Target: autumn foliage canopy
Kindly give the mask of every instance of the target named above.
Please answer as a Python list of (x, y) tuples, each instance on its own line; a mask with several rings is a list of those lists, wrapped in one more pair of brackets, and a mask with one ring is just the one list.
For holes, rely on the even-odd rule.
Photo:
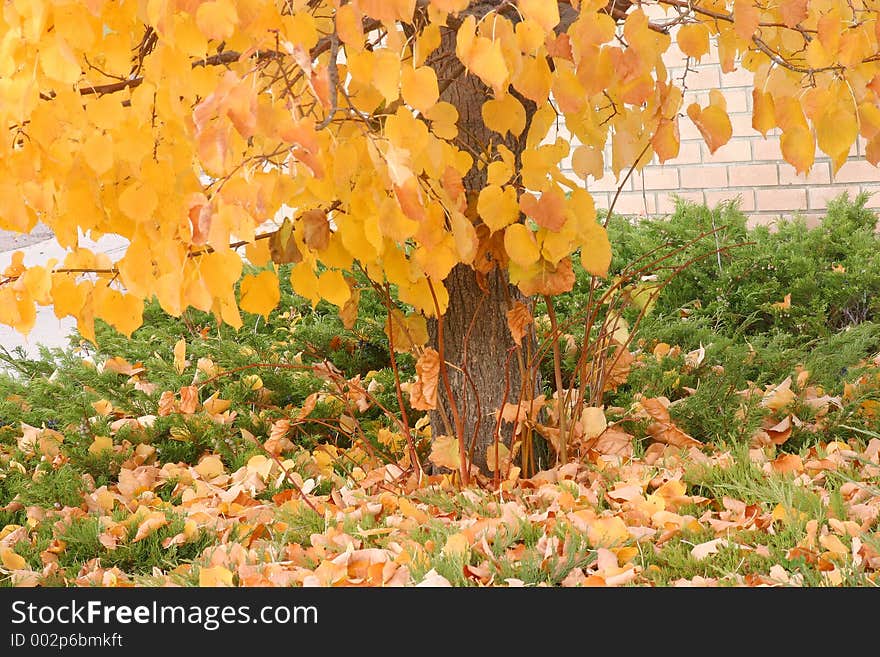
[[(880, 4), (875, 0), (790, 0), (775, 2), (704, 0), (645, 2), (510, 0), (491, 2), (453, 0), (9, 0), (0, 13), (0, 120), (7, 134), (0, 145), (0, 229), (26, 232), (43, 221), (69, 251), (64, 261), (28, 266), (18, 256), (0, 277), (0, 322), (26, 332), (34, 325), (36, 305), (53, 305), (58, 317), (74, 316), (84, 337), (92, 337), (94, 318), (102, 318), (127, 335), (141, 324), (143, 302), (155, 296), (164, 310), (176, 316), (189, 306), (211, 312), (231, 326), (241, 325), (240, 311), (267, 315), (279, 301), (278, 264), (289, 263), (293, 290), (314, 302), (329, 300), (349, 319), (356, 314), (358, 293), (348, 272), (359, 266), (375, 283), (393, 285), (400, 301), (428, 317), (443, 313), (449, 301), (443, 280), (461, 262), (482, 273), (501, 266), (525, 295), (559, 293), (573, 285), (572, 256), (596, 277), (606, 275), (612, 251), (588, 189), (607, 167), (619, 176), (631, 165), (677, 157), (680, 121), (693, 121), (712, 152), (732, 136), (722, 94), (688, 106), (662, 58), (673, 42), (693, 61), (717, 51), (724, 72), (745, 69), (754, 74), (754, 127), (761, 132), (780, 129), (782, 154), (800, 173), (810, 170), (817, 147), (839, 168), (859, 134), (867, 140), (867, 160), (880, 161)], [(469, 75), (485, 86), (482, 120), (497, 138), (478, 149), (461, 135), (463, 120), (447, 93), (452, 79)], [(78, 235), (118, 234), (130, 242), (118, 262), (78, 246)], [(264, 270), (241, 281), (243, 256)], [(572, 140), (547, 136), (563, 120)], [(602, 156), (610, 142), (610, 163)]]

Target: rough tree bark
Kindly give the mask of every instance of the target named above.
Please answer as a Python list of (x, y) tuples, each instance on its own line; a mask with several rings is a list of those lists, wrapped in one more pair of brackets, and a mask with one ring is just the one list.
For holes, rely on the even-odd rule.
[[(455, 403), (460, 415), (464, 438), (473, 456), (473, 461), (487, 475), (486, 448), (495, 441), (495, 414), (504, 402), (517, 403), (524, 389), (522, 372), (515, 355), (508, 360), (508, 354), (515, 346), (507, 324), (506, 314), (512, 303), (523, 298), (518, 289), (510, 284), (504, 267), (494, 268), (482, 282), (471, 267), (458, 264), (445, 281), (450, 297), (448, 309), (443, 318), (443, 354), (448, 366), (449, 382), (453, 399), (449, 399), (441, 384), (438, 398), (442, 411), (431, 413), (433, 435), (456, 435), (450, 403)], [(475, 165), (463, 180), (468, 197), (473, 199), (486, 183), (487, 171), (476, 163), (481, 154), (489, 152), (490, 160), (500, 142), (514, 153), (518, 167), (536, 107), (534, 103), (517, 95), (526, 110), (526, 128), (518, 138), (509, 135), (504, 139), (486, 127), (482, 118), (482, 105), (492, 93), (476, 76), (467, 74), (455, 54), (456, 30), (443, 30), (441, 45), (425, 62), (435, 69), (442, 88), (441, 99), (453, 104), (459, 112), (459, 147), (474, 155)], [(462, 17), (472, 13), (478, 19), (496, 8), (512, 21), (518, 20), (518, 12), (503, 0), (472, 2)], [(561, 20), (556, 32), (566, 31), (578, 14), (568, 2), (559, 2)], [(618, 20), (624, 16), (631, 3), (626, 0), (609, 0), (606, 10)], [(428, 323), (432, 344), (439, 350), (439, 326), (435, 319)], [(530, 388), (537, 391), (535, 379)], [(534, 334), (528, 338), (534, 346)], [(510, 433), (502, 430), (502, 437)]]
[[(487, 472), (486, 448), (494, 443), (495, 413), (506, 398), (511, 404), (519, 400), (522, 384), (521, 371), (514, 356), (507, 367), (508, 353), (515, 346), (507, 325), (506, 314), (512, 301), (523, 297), (510, 283), (505, 269), (496, 266), (485, 278), (482, 287), (474, 270), (468, 265), (457, 265), (445, 281), (450, 296), (448, 309), (443, 318), (443, 354), (447, 364), (452, 401), (440, 385), (439, 404), (444, 411), (431, 413), (433, 435), (455, 433), (451, 403), (455, 404), (460, 417), (466, 444), (472, 449), (473, 461), (483, 472)], [(492, 93), (477, 77), (467, 74), (455, 55), (456, 33), (452, 29), (444, 31), (440, 46), (426, 62), (436, 70), (441, 85), (447, 85), (440, 98), (453, 104), (459, 113), (459, 147), (474, 155), (475, 165), (463, 180), (469, 198), (473, 198), (486, 184), (486, 169), (476, 165), (481, 153), (492, 152), (501, 142), (515, 154), (518, 163), (528, 128), (518, 137), (507, 136), (505, 140), (486, 127), (482, 118), (482, 105)], [(503, 3), (496, 2), (473, 2), (466, 12), (479, 18)], [(435, 319), (428, 323), (432, 342), (439, 351), (439, 326)], [(537, 107), (528, 100), (525, 104), (528, 125)]]

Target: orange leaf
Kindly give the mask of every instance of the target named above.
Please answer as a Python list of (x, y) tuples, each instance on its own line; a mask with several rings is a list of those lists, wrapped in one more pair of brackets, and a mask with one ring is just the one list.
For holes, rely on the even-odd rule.
[(681, 448), (688, 447), (702, 447), (703, 444), (691, 437), (673, 424), (654, 423), (648, 427), (647, 432), (655, 441)]
[(798, 473), (803, 472), (804, 468), (802, 460), (797, 454), (785, 454), (780, 456), (771, 463), (773, 471), (780, 473), (787, 473), (791, 472)]
[(412, 407), (417, 410), (431, 410), (437, 407), (437, 390), (440, 367), (440, 359), (439, 354), (435, 349), (428, 347), (423, 351), (416, 364), (416, 380), (410, 389), (410, 402)]
[(146, 518), (140, 522), (135, 536), (131, 542), (137, 542), (147, 537), (160, 528), (168, 524), (168, 521), (164, 513), (160, 511), (156, 511), (148, 514)]
[(778, 6), (782, 16), (782, 20), (785, 25), (789, 27), (794, 27), (808, 17), (808, 0), (785, 0), (784, 2), (780, 2)]
[(233, 586), (233, 572), (222, 566), (216, 566), (214, 567), (202, 567), (199, 571), (199, 587), (228, 587)]
[(538, 225), (553, 231), (559, 231), (564, 225), (566, 220), (565, 209), (565, 197), (557, 187), (552, 187), (542, 193), (539, 199), (529, 193), (524, 193), (519, 200), (520, 207), (525, 214), (535, 220)]
[(764, 93), (757, 89), (753, 89), (752, 93), (753, 101), (753, 109), (752, 126), (756, 131), (760, 132), (765, 136), (768, 131), (776, 127), (776, 122), (773, 97), (768, 93)]
[(661, 164), (678, 156), (680, 148), (680, 136), (677, 117), (670, 119), (662, 119), (659, 123), (652, 140), (652, 147), (658, 158)]
[(715, 105), (710, 105), (703, 109), (697, 103), (692, 103), (686, 112), (700, 132), (711, 154), (730, 140), (732, 133), (732, 125), (726, 111)]
[(518, 346), (521, 345), (522, 339), (528, 331), (527, 327), (533, 323), (533, 318), (529, 309), (524, 303), (517, 301), (512, 309), (506, 313), (508, 327), (515, 342)]
[(735, 30), (738, 37), (743, 40), (750, 42), (757, 29), (760, 19), (759, 11), (753, 0), (734, 0), (733, 10)]

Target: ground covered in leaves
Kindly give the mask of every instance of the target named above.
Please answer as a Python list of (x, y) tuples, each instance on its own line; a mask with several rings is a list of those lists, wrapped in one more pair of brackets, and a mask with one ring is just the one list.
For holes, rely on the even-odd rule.
[[(423, 475), (372, 455), (357, 442), (344, 450), (326, 442), (309, 449), (293, 445), (297, 424), (304, 425), (322, 400), (319, 392), (287, 418), (264, 422), (265, 431), (239, 426), (239, 418), (260, 414), (253, 404), (237, 407), (198, 381), (216, 370), (213, 362), (178, 360), (181, 375), (196, 373), (196, 383), (173, 390), (153, 390), (148, 367), (116, 357), (90, 365), (101, 380), (115, 382), (121, 396), (139, 390), (159, 398), (151, 413), (134, 413), (105, 398), (93, 399), (77, 433), (23, 422), (2, 428), (3, 486), (18, 492), (4, 503), (0, 550), (7, 585), (296, 585), (311, 586), (466, 585), (489, 586), (558, 585), (872, 585), (879, 582), (880, 439), (854, 430), (849, 440), (821, 441), (823, 426), (862, 386), (876, 390), (880, 382), (880, 360), (869, 362), (858, 381), (833, 395), (810, 384), (806, 369), (774, 386), (740, 391), (745, 404), (750, 398), (769, 412), (749, 443), (738, 449), (721, 449), (688, 437), (671, 419), (666, 398), (643, 398), (628, 408), (608, 408), (608, 426), (585, 445), (575, 462), (546, 469), (526, 479), (511, 465), (483, 484), (460, 491), (452, 475)], [(163, 454), (173, 442), (190, 448), (197, 430), (227, 445), (203, 448), (188, 462)], [(794, 453), (782, 449), (794, 430), (815, 432), (821, 439)], [(634, 357), (663, 363), (675, 349), (662, 344)], [(402, 448), (401, 435), (385, 429), (379, 440), (390, 452)], [(626, 420), (645, 426), (643, 442), (622, 428)], [(256, 376), (245, 383), (255, 393), (268, 392)], [(360, 382), (348, 382), (347, 396), (355, 395)], [(874, 413), (874, 406), (863, 401), (860, 412)], [(810, 410), (808, 421), (795, 414)], [(5, 402), (26, 406), (22, 398)]]
[[(521, 426), (535, 432), (537, 471), (526, 476), (503, 452), (490, 460), (495, 474), (463, 489), (453, 471), (431, 472), (432, 466), (454, 465), (454, 452), (444, 440), (433, 441), (424, 415), (405, 405), (418, 460), (426, 467), (416, 467), (407, 448), (380, 311), (365, 293), (357, 327), (347, 330), (333, 309), (313, 308), (287, 295), (269, 321), (256, 316), (236, 335), (196, 312), (176, 321), (148, 308), (147, 324), (127, 341), (104, 325), (98, 329), (99, 348), (83, 343), (30, 360), (8, 353), (0, 380), (0, 586), (876, 586), (880, 581), (880, 328), (869, 305), (853, 305), (837, 286), (866, 299), (877, 281), (845, 277), (869, 275), (837, 253), (820, 263), (829, 291), (800, 290), (789, 275), (802, 257), (817, 257), (810, 231), (792, 231), (803, 243), (802, 253), (767, 241), (745, 264), (731, 256), (723, 271), (753, 285), (737, 273), (775, 252), (762, 295), (730, 283), (713, 299), (714, 261), (662, 295), (617, 368), (602, 408), (581, 414), (568, 464), (553, 459), (552, 431), (526, 408)], [(828, 317), (859, 316), (847, 326), (809, 325), (824, 298)], [(414, 378), (414, 357), (398, 355), (403, 381)], [(848, 206), (835, 221), (848, 221), (862, 210)], [(578, 288), (557, 309), (578, 305)], [(751, 317), (751, 332), (734, 310)], [(582, 335), (564, 336), (575, 347)], [(553, 389), (540, 402), (552, 406)], [(700, 223), (690, 215), (680, 225)]]

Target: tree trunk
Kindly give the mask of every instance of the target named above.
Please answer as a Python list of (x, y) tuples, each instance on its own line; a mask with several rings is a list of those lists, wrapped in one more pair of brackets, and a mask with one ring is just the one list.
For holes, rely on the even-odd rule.
[[(449, 307), (443, 318), (443, 354), (448, 366), (448, 378), (452, 396), (451, 402), (442, 386), (439, 397), (444, 416), (434, 412), (431, 418), (434, 435), (447, 434), (456, 435), (451, 404), (455, 404), (468, 450), (473, 450), (472, 462), (487, 474), (487, 451), (495, 440), (496, 412), (505, 402), (514, 403), (521, 399), (522, 379), (519, 362), (514, 351), (515, 346), (508, 328), (506, 316), (511, 299), (518, 298), (517, 290), (508, 284), (506, 271), (496, 268), (487, 276), (486, 291), (482, 290), (473, 269), (465, 265), (457, 265), (445, 281), (449, 292)], [(439, 349), (439, 326), (437, 320), (429, 323), (432, 341)]]
[[(438, 399), (443, 410), (431, 414), (433, 435), (456, 435), (452, 404), (457, 408), (466, 445), (474, 457), (471, 461), (487, 474), (486, 450), (495, 440), (496, 413), (505, 401), (512, 403), (519, 401), (522, 389), (522, 377), (518, 359), (513, 351), (515, 344), (508, 328), (506, 314), (512, 302), (523, 298), (518, 290), (509, 284), (506, 267), (496, 267), (485, 277), (483, 290), (473, 269), (466, 265), (457, 265), (445, 281), (449, 294), (449, 307), (442, 320), (443, 343), (442, 352), (448, 367), (448, 378), (453, 400), (449, 399), (441, 380)], [(482, 106), (492, 93), (477, 77), (467, 73), (455, 55), (455, 30), (444, 30), (441, 45), (426, 62), (436, 70), (442, 89), (441, 99), (454, 104), (459, 114), (457, 146), (474, 156), (475, 165), (463, 180), (468, 197), (474, 199), (486, 183), (486, 169), (476, 165), (479, 155), (487, 151), (487, 145), (502, 143), (514, 153), (518, 165), (536, 106), (531, 101), (520, 99), (526, 110), (526, 128), (518, 138), (509, 135), (504, 139), (486, 127), (482, 118)], [(496, 2), (473, 2), (468, 10), (478, 18), (501, 3)], [(440, 350), (440, 323), (434, 320), (428, 323), (432, 344)], [(502, 438), (509, 434), (502, 430)]]

